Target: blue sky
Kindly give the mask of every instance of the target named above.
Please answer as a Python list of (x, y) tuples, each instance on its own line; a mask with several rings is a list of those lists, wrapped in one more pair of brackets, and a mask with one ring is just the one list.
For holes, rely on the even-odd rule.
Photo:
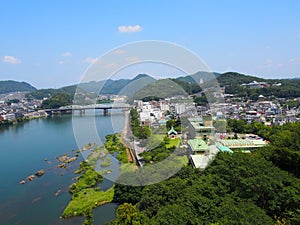
[(92, 61), (115, 47), (132, 42), (146, 40), (161, 40), (175, 43), (191, 50), (201, 57), (211, 70), (219, 72), (234, 71), (269, 78), (300, 77), (300, 1), (270, 1), (225, 1), (220, 0), (194, 1), (189, 0), (185, 1), (88, 1), (64, 0), (42, 1), (13, 1), (1, 1), (0, 6), (0, 80), (10, 79), (28, 82), (39, 88), (58, 87), (78, 82)]

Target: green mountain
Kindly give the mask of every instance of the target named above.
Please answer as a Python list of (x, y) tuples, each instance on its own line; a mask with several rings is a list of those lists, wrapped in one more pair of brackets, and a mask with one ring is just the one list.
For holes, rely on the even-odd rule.
[(186, 82), (198, 84), (202, 82), (207, 82), (211, 80), (212, 78), (216, 78), (220, 76), (220, 73), (212, 72), (210, 72), (200, 71), (194, 74), (190, 75), (189, 75), (182, 77), (177, 78), (177, 80), (183, 81)]
[(11, 80), (6, 80), (8, 81), (0, 81), (0, 94), (14, 92), (21, 91), (19, 92), (24, 92), (33, 91), (37, 89), (28, 83), (24, 82), (19, 82)]
[[(173, 92), (175, 96), (177, 90), (180, 93), (179, 89), (183, 89), (186, 93), (191, 94), (199, 92), (206, 87), (211, 87), (216, 84), (225, 87), (225, 93), (234, 94), (241, 97), (248, 96), (255, 99), (260, 95), (269, 96), (273, 95), (276, 97), (300, 97), (300, 79), (266, 79), (257, 77), (234, 72), (227, 72), (222, 74), (218, 73), (201, 71), (192, 75), (184, 76), (174, 79), (163, 79), (161, 82), (156, 80), (147, 74), (140, 74), (132, 79), (126, 79), (99, 81), (93, 81), (64, 87), (57, 89), (47, 89), (35, 90), (26, 96), (40, 99), (51, 96), (57, 93), (66, 93), (73, 97), (77, 89), (83, 93), (89, 93), (94, 95), (99, 94), (117, 94), (131, 96), (135, 95), (136, 96), (166, 96)], [(241, 84), (246, 84), (254, 81), (261, 82), (267, 82), (270, 86), (265, 88), (253, 89), (242, 87)], [(281, 83), (281, 86), (271, 86), (276, 83)], [(174, 90), (169, 90), (173, 85), (177, 86)], [(205, 84), (199, 84), (203, 82)]]
[(56, 89), (48, 88), (50, 89), (43, 89), (35, 90), (27, 94), (26, 97), (31, 98), (42, 99), (46, 97), (49, 97), (55, 94), (60, 93), (66, 93), (70, 95), (70, 96), (74, 96), (77, 89), (77, 92), (85, 93), (104, 94), (115, 94), (128, 95), (132, 95), (138, 90), (142, 88), (146, 85), (150, 83), (155, 81), (155, 79), (146, 74), (140, 74), (132, 79), (128, 79), (110, 80), (112, 79), (101, 81), (92, 81), (75, 85), (68, 86)]
[(133, 99), (142, 99), (151, 96), (162, 98), (170, 97), (178, 95), (185, 95), (185, 97), (188, 93), (184, 90), (185, 89), (173, 80), (169, 79), (160, 79), (146, 85), (135, 93), (133, 96)]

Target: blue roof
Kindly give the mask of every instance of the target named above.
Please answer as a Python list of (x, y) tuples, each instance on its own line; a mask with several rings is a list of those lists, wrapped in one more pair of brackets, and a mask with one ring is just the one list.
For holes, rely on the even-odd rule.
[(177, 135), (177, 131), (173, 128), (173, 125), (169, 131), (168, 130), (168, 135), (172, 134), (173, 132), (176, 136)]
[(217, 148), (222, 152), (226, 152), (233, 153), (233, 151), (229, 148), (225, 146), (221, 145), (218, 145)]

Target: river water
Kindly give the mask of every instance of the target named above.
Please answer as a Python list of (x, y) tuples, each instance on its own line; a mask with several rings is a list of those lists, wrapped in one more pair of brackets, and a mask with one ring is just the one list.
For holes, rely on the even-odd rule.
[[(71, 196), (68, 192), (68, 186), (73, 183), (72, 178), (75, 177), (74, 172), (83, 158), (80, 156), (77, 161), (73, 162), (70, 168), (66, 169), (62, 169), (56, 168), (58, 163), (56, 157), (65, 154), (74, 155), (74, 150), (78, 149), (73, 132), (72, 119), (72, 115), (63, 115), (61, 116), (49, 117), (45, 119), (38, 119), (4, 128), (0, 128), (0, 149), (1, 153), (0, 162), (0, 225), (50, 225), (54, 224), (65, 225), (82, 225), (83, 218), (59, 219)], [(95, 119), (96, 128), (100, 138), (104, 141), (105, 135), (120, 131), (124, 125), (124, 115), (122, 111), (113, 110), (110, 116), (103, 116), (101, 111), (97, 112)], [(94, 209), (94, 224), (101, 225), (113, 219), (116, 206), (115, 204), (108, 204)], [(41, 177), (37, 178), (33, 181), (20, 185), (19, 182), (40, 169), (45, 169), (45, 174)], [(89, 122), (92, 115), (88, 113), (84, 115), (77, 115), (74, 117), (79, 125), (81, 123), (84, 125)], [(104, 179), (103, 187), (107, 188), (112, 183)], [(62, 190), (57, 197), (55, 194), (58, 190)], [(89, 137), (88, 133), (85, 129), (84, 134)], [(112, 120), (117, 121), (117, 123), (112, 122)]]

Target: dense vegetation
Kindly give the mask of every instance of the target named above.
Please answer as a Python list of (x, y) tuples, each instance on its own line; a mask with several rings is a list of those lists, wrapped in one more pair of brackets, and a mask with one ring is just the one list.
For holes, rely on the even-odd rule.
[(126, 150), (125, 146), (121, 143), (120, 139), (120, 135), (118, 134), (112, 134), (110, 135), (106, 135), (106, 140), (105, 147), (108, 151), (109, 153), (113, 155), (116, 153), (117, 153), (116, 159), (117, 158), (120, 162), (124, 163), (128, 163), (127, 154), (126, 155)]
[(151, 163), (155, 163), (160, 162), (168, 157), (174, 151), (177, 146), (172, 145), (170, 146), (168, 145), (170, 142), (172, 140), (167, 137), (166, 136), (162, 142), (157, 146), (149, 151), (146, 151), (140, 154), (146, 164)]
[(121, 204), (117, 210), (116, 219), (109, 224), (239, 224), (300, 224), (300, 181), (299, 177), (300, 129), (300, 123), (277, 126), (267, 128), (263, 124), (257, 123), (250, 125), (243, 122), (229, 121), (230, 128), (236, 131), (245, 131), (250, 130), (254, 133), (261, 133), (266, 129), (265, 137), (270, 140), (271, 144), (250, 154), (237, 153), (233, 154), (220, 153), (206, 171), (200, 171), (189, 166), (184, 167), (173, 177), (160, 183), (142, 187), (133, 187), (117, 184), (115, 188), (114, 201)]
[[(155, 96), (159, 98), (165, 98), (179, 95), (183, 95), (187, 96), (188, 94), (184, 89), (183, 87), (178, 84), (173, 80), (169, 79), (161, 79), (148, 84), (142, 88), (141, 89), (137, 89), (136, 93), (134, 94), (132, 98), (135, 99), (142, 99), (149, 96)], [(185, 84), (189, 86), (191, 84), (184, 82), (179, 82)]]
[(269, 126), (264, 125), (263, 123), (254, 121), (253, 123), (249, 124), (244, 120), (243, 119), (239, 120), (235, 119), (228, 119), (227, 122), (227, 132), (242, 133), (251, 133), (256, 134), (264, 138), (265, 139), (269, 140), (271, 130), (273, 129)]
[(44, 100), (41, 105), (41, 108), (46, 109), (56, 109), (62, 106), (67, 106), (72, 104), (72, 99), (69, 94), (63, 93), (59, 93), (55, 94), (48, 99)]
[(171, 129), (173, 127), (177, 132), (181, 132), (181, 122), (180, 118), (175, 118), (177, 119), (173, 118), (175, 119), (169, 119), (166, 124), (167, 131)]
[(244, 120), (240, 120), (228, 119), (228, 130), (237, 133), (252, 133), (257, 134), (262, 137), (270, 141), (270, 143), (268, 146), (258, 150), (256, 152), (263, 156), (264, 158), (273, 162), (274, 164), (282, 169), (292, 173), (297, 177), (300, 177), (300, 123), (290, 123), (280, 126), (276, 126), (270, 127), (258, 122), (255, 122), (251, 124), (247, 124)]
[(19, 91), (22, 92), (27, 92), (36, 90), (36, 88), (25, 82), (20, 82), (9, 80), (5, 81), (0, 81), (0, 94), (6, 93)]
[(296, 177), (300, 178), (300, 123), (289, 123), (291, 124), (286, 124), (282, 126), (275, 126), (268, 134), (268, 138), (271, 144), (269, 146), (259, 150), (258, 153), (268, 160), (272, 161), (274, 165), (275, 165), (282, 169), (294, 174)]
[(35, 99), (39, 99), (48, 98), (56, 94), (63, 93), (65, 93), (69, 95), (70, 96), (74, 96), (77, 86), (75, 85), (71, 85), (73, 86), (68, 86), (57, 89), (50, 88), (48, 89), (42, 89), (36, 90), (26, 94), (26, 98), (32, 99), (31, 98)]
[(85, 220), (83, 224), (86, 225), (91, 225), (93, 221), (92, 218), (93, 213), (92, 212), (93, 208), (111, 201), (113, 197), (114, 193), (114, 189), (113, 187), (105, 192), (104, 192), (97, 186), (104, 178), (90, 166), (86, 161), (82, 161), (78, 169), (75, 173), (82, 174), (78, 178), (77, 182), (72, 184), (69, 188), (69, 192), (72, 194), (72, 198), (68, 205), (65, 209), (63, 213), (62, 217), (67, 218), (65, 217), (80, 216), (85, 216)]
[(138, 113), (136, 109), (131, 109), (130, 113), (131, 123), (131, 129), (133, 133), (134, 136), (139, 139), (146, 139), (151, 136), (151, 131), (149, 127), (145, 126), (141, 126), (140, 123), (139, 117)]
[[(265, 79), (252, 76), (249, 76), (237, 73), (232, 72), (228, 72), (220, 75), (217, 79), (219, 81), (220, 85), (225, 87), (225, 93), (234, 94), (241, 97), (248, 97), (249, 99), (256, 100), (259, 95), (269, 96), (273, 96), (281, 98), (291, 98), (300, 96), (300, 80), (295, 80), (283, 79), (279, 80)], [(249, 88), (240, 86), (241, 84), (253, 82), (253, 81), (262, 82), (267, 82), (268, 84), (281, 83), (281, 86), (271, 86), (262, 88), (254, 89)]]
[(234, 154), (220, 153), (216, 159), (208, 169), (203, 172), (193, 169), (189, 166), (182, 169), (178, 174), (171, 178), (160, 183), (144, 187), (129, 187), (122, 185), (116, 185), (115, 192), (114, 201), (121, 203), (130, 203), (121, 207), (132, 208), (125, 212), (129, 213), (126, 218), (132, 218), (128, 221), (122, 220), (118, 214), (116, 220), (110, 224), (211, 224), (215, 223), (220, 224), (275, 224), (275, 220), (292, 224), (299, 224), (300, 220), (300, 213), (299, 209), (300, 199), (300, 181), (293, 176), (277, 168), (270, 162), (258, 157), (239, 153)]

